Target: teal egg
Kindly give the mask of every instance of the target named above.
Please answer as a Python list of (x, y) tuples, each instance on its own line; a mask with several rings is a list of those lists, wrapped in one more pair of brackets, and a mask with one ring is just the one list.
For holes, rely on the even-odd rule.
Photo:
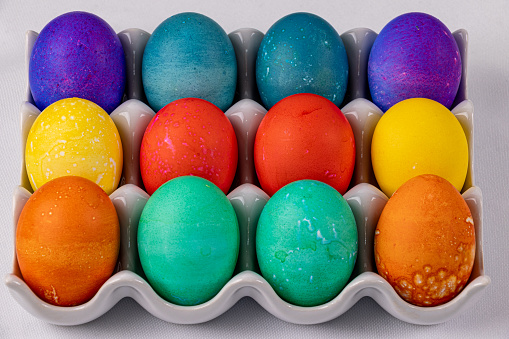
[(165, 300), (178, 305), (195, 305), (203, 303), (214, 297), (232, 276), (238, 256), (239, 248), (239, 229), (236, 215), (232, 206), (222, 191), (208, 180), (194, 176), (182, 176), (169, 181), (156, 190), (146, 203), (140, 218), (138, 230), (138, 250), (142, 267), (150, 285)]
[(236, 56), (232, 44), (225, 31), (214, 21), (206, 16), (196, 13), (180, 13), (165, 20), (156, 28), (146, 44), (143, 54), (142, 67), (142, 80), (144, 89), (149, 105), (157, 112), (167, 104), (178, 99), (191, 97), (203, 99), (208, 101), (225, 111), (231, 106), (235, 92), (237, 77), (237, 69)]
[(338, 106), (342, 103), (347, 89), (349, 63), (344, 44), (338, 32), (324, 19), (314, 14), (301, 12), (290, 14), (280, 19), (270, 27), (263, 39), (258, 50), (256, 62), (256, 81), (260, 95), (264, 105), (268, 109), (284, 98), (297, 93), (312, 93), (325, 97)]
[(256, 241), (257, 259), (263, 276), (282, 299), (299, 306), (316, 306), (326, 303), (339, 294), (348, 281), (353, 270), (358, 250), (357, 229), (353, 213), (345, 199), (332, 187), (322, 182), (311, 180), (300, 180), (286, 185), (273, 195), (263, 209), (257, 226)]

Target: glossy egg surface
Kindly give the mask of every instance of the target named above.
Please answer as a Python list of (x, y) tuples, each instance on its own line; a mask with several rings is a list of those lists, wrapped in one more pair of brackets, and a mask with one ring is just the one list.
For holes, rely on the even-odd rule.
[(382, 191), (389, 197), (405, 182), (411, 178), (421, 174), (435, 174), (449, 180), (459, 192), (464, 184), (468, 168), (468, 143), (463, 129), (457, 118), (445, 107), (439, 103), (429, 99), (417, 98), (411, 98), (403, 101), (395, 105), (384, 114), (376, 126), (373, 134), (371, 150), (373, 170), (377, 181)]
[(476, 250), (474, 222), (470, 211), (465, 201), (459, 193), (446, 179), (433, 175), (421, 175), (411, 179), (398, 189), (387, 203), (380, 217), (375, 233), (375, 257), (378, 273), (389, 282), (403, 299), (418, 306), (437, 306), (450, 300), (459, 293), (466, 284), (472, 271)]
[(76, 98), (69, 98), (60, 100), (47, 107), (37, 118), (31, 128), (27, 138), (25, 153), (26, 169), (32, 188), (35, 190), (50, 180), (62, 176), (81, 176), (95, 182), (109, 195), (117, 188), (121, 177), (123, 164), (123, 151), (120, 136), (115, 124), (108, 114), (99, 106), (88, 100)]
[(352, 129), (348, 121), (338, 107), (326, 98), (313, 94), (302, 93), (293, 95), (282, 100), (269, 110), (263, 119), (257, 131), (254, 148), (254, 156), (256, 172), (262, 188), (268, 195), (272, 195), (279, 189), (289, 183), (297, 180), (308, 179), (322, 181), (332, 186), (342, 194), (346, 192), (352, 176), (355, 162), (355, 142)]
[(428, 98), (439, 102), (448, 108), (452, 105), (460, 84), (462, 72), (462, 61), (456, 41), (449, 29), (438, 19), (428, 14), (422, 13), (406, 13), (390, 21), (382, 30), (376, 39), (371, 49), (368, 62), (368, 82), (373, 102), (384, 112), (398, 102), (410, 98)]
[(226, 33), (218, 24), (209, 17), (196, 13), (180, 13), (165, 20), (155, 29), (148, 41), (143, 54), (142, 71), (142, 77), (145, 93), (150, 106), (157, 112), (170, 102), (181, 98), (192, 97), (204, 99), (211, 102), (225, 112), (232, 103), (236, 88), (237, 70), (236, 58), (233, 46)]
[(347, 282), (353, 270), (357, 255), (357, 228), (353, 214), (346, 200), (331, 186), (314, 180), (300, 180), (285, 186), (272, 196), (264, 208), (259, 219), (256, 234), (256, 250), (258, 261), (262, 274), (279, 296), (290, 303), (301, 306), (314, 306), (323, 304), (337, 296)]
[(37, 296), (48, 303), (59, 306), (72, 306), (81, 304), (91, 299), (113, 272), (117, 261), (120, 243), (119, 221), (113, 204), (106, 193), (96, 184), (87, 179), (75, 176), (69, 176), (55, 179), (42, 186), (28, 200), (22, 211), (18, 221), (16, 233), (16, 253), (23, 279)]
[(126, 77), (126, 69), (124, 52), (119, 38), (109, 24), (94, 14), (83, 12), (69, 12), (54, 19), (43, 28), (34, 44), (29, 63), (29, 79), (31, 91), (37, 107), (42, 111), (51, 104), (61, 99), (75, 97), (83, 98), (94, 102), (103, 108), (106, 112), (111, 113), (121, 102), (124, 92)]
[(165, 300), (178, 305), (196, 305), (206, 302), (216, 295), (232, 276), (238, 256), (239, 248), (239, 232), (236, 214), (228, 199), (221, 190), (209, 181), (196, 176), (182, 176), (169, 181), (163, 185), (151, 196), (141, 214), (138, 231), (138, 247), (141, 264), (151, 286)]
[(226, 194), (232, 184), (236, 170), (238, 158), (238, 149), (236, 136), (233, 128), (229, 120), (221, 110), (211, 103), (201, 99), (191, 98), (183, 98), (175, 101), (167, 105), (156, 114), (147, 127), (143, 137), (140, 152), (140, 168), (142, 177), (146, 190), (150, 194), (167, 181), (179, 176), (188, 175), (195, 175), (211, 181)]
[(256, 63), (256, 79), (261, 98), (266, 108), (269, 109), (281, 99), (296, 93), (312, 93), (320, 95), (330, 100), (336, 105), (340, 105), (346, 92), (348, 77), (348, 61), (344, 44), (336, 30), (326, 21), (320, 17), (310, 13), (293, 13), (282, 18), (269, 28), (259, 47)]

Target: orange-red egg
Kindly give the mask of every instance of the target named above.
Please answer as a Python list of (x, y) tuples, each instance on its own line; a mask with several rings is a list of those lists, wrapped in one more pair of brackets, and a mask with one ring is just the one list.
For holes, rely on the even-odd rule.
[(270, 196), (282, 187), (291, 182), (304, 179), (312, 179), (327, 183), (343, 195), (347, 190), (352, 176), (355, 162), (355, 142), (352, 129), (347, 119), (336, 105), (322, 96), (306, 93), (293, 95), (281, 100), (268, 111), (261, 123), (256, 134), (254, 149), (254, 158), (257, 175), (263, 190)]
[(378, 273), (389, 282), (403, 299), (417, 306), (435, 306), (445, 303), (455, 297), (467, 283), (472, 270), (475, 256), (475, 234), (473, 218), (466, 202), (452, 184), (439, 176), (426, 174), (412, 178), (400, 187), (388, 201), (380, 217), (375, 233), (375, 257)]
[(55, 178), (40, 187), (28, 200), (19, 217), (16, 234), (16, 253), (23, 279), (36, 295), (46, 302), (59, 306), (71, 306), (81, 304), (91, 299), (103, 284), (113, 273), (118, 257), (120, 242), (119, 221), (113, 204), (106, 193), (96, 184), (85, 178), (73, 176)]
[(203, 99), (191, 98), (183, 98), (169, 103), (156, 114), (147, 127), (142, 140), (140, 152), (140, 166), (141, 174), (146, 191), (151, 195), (158, 188), (167, 181), (180, 176), (190, 175), (199, 176), (212, 182), (227, 194), (235, 175), (238, 158), (238, 149), (236, 136), (233, 127), (223, 111), (213, 104)]

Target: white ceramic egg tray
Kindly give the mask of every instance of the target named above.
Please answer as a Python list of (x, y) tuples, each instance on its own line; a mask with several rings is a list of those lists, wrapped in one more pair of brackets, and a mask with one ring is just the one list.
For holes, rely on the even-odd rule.
[[(190, 324), (205, 322), (221, 315), (243, 297), (251, 297), (270, 313), (283, 320), (299, 324), (314, 324), (329, 321), (345, 313), (361, 298), (370, 297), (396, 318), (412, 324), (437, 324), (453, 318), (476, 302), (490, 283), (490, 278), (483, 273), (482, 200), (481, 190), (474, 185), (473, 160), (473, 106), (466, 96), (467, 34), (465, 30), (455, 31), (454, 36), (458, 43), (463, 60), (463, 78), (452, 111), (463, 127), (469, 146), (469, 168), (462, 194), (472, 212), (476, 234), (476, 258), (470, 279), (460, 294), (446, 304), (434, 307), (418, 307), (405, 302), (383, 278), (376, 273), (373, 251), (374, 231), (381, 212), (388, 199), (377, 187), (371, 166), (370, 148), (373, 131), (382, 113), (370, 100), (366, 73), (369, 51), (377, 34), (369, 29), (354, 29), (342, 34), (350, 63), (349, 84), (345, 101), (346, 105), (341, 108), (352, 126), (356, 143), (356, 166), (350, 189), (345, 195), (357, 221), (359, 250), (355, 269), (347, 286), (330, 302), (316, 307), (299, 307), (283, 301), (260, 274), (256, 258), (254, 239), (257, 221), (268, 197), (257, 185), (253, 159), (253, 146), (256, 129), (267, 111), (254, 100), (259, 100), (254, 79), (256, 51), (264, 35), (255, 29), (241, 29), (230, 34), (237, 56), (239, 71), (235, 103), (226, 113), (235, 129), (239, 146), (239, 166), (229, 198), (238, 216), (241, 239), (241, 246), (235, 274), (216, 296), (206, 303), (195, 306), (180, 306), (169, 303), (160, 297), (145, 280), (137, 252), (137, 230), (139, 217), (149, 195), (143, 190), (139, 167), (139, 150), (144, 130), (155, 113), (145, 104), (141, 76), (141, 57), (150, 34), (138, 29), (129, 29), (118, 34), (123, 44), (127, 60), (128, 76), (125, 100), (111, 115), (120, 133), (124, 151), (124, 167), (121, 185), (110, 197), (116, 207), (121, 227), (121, 247), (116, 271), (91, 300), (84, 304), (72, 307), (53, 306), (39, 299), (23, 281), (15, 254), (12, 273), (6, 275), (5, 282), (14, 298), (30, 313), (47, 322), (62, 325), (73, 325), (85, 323), (100, 317), (124, 297), (131, 297), (153, 315), (168, 322)], [(13, 223), (15, 231), (20, 212), (32, 193), (22, 157), (21, 183), (14, 193)], [(27, 95), (21, 109), (22, 156), (30, 127), (40, 111), (34, 106), (28, 82)], [(28, 31), (26, 42), (27, 75), (29, 56), (38, 33)]]

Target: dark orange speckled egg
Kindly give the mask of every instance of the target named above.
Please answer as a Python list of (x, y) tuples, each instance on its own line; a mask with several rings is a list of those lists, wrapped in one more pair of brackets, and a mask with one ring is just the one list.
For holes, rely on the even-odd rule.
[(417, 306), (436, 306), (447, 302), (456, 296), (466, 284), (472, 271), (476, 249), (474, 223), (471, 213), (465, 201), (457, 190), (447, 180), (435, 175), (420, 175), (409, 180), (398, 189), (387, 203), (380, 217), (375, 233), (375, 257), (378, 273), (389, 282), (403, 299)]

